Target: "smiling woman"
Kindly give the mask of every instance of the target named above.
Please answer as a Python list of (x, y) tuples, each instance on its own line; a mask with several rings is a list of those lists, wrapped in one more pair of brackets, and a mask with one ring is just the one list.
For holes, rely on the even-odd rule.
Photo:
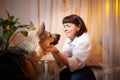
[(64, 32), (65, 34), (69, 39), (70, 37), (72, 41), (73, 40), (75, 36), (75, 35), (79, 30), (81, 28), (77, 27), (75, 26), (77, 25), (70, 23), (65, 23), (64, 26)]
[[(64, 18), (62, 24), (63, 22), (64, 27), (64, 31), (67, 37), (71, 39), (74, 39), (75, 36), (79, 36), (83, 34), (85, 32), (87, 32), (86, 26), (81, 18), (76, 16), (77, 15), (73, 15), (73, 17), (69, 16), (68, 16)], [(68, 37), (67, 35), (68, 32)], [(71, 34), (70, 35), (70, 33), (71, 33)]]
[(46, 52), (47, 51), (51, 52), (55, 59), (59, 67), (62, 63), (62, 66), (66, 66), (60, 73), (59, 78), (60, 76), (60, 80), (96, 80), (96, 77), (94, 73), (94, 70), (98, 71), (102, 69), (102, 50), (99, 44), (94, 42), (93, 44), (93, 40), (92, 37), (88, 32), (87, 34), (87, 29), (82, 18), (75, 14), (70, 14), (72, 15), (66, 16), (67, 17), (63, 18), (64, 32), (66, 36), (66, 41), (64, 43), (63, 50), (61, 51), (58, 50), (55, 46), (51, 45), (50, 47), (46, 48)]

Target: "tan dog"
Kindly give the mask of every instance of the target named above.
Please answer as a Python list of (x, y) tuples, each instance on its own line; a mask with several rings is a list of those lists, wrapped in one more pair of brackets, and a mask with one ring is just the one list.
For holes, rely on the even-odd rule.
[(36, 67), (37, 69), (38, 62), (42, 57), (43, 55), (47, 54), (43, 49), (43, 47), (49, 46), (51, 44), (55, 45), (56, 43), (57, 45), (59, 38), (60, 40), (60, 35), (58, 34), (52, 34), (49, 32), (45, 31), (45, 26), (43, 22), (39, 28), (35, 28), (33, 24), (32, 25), (31, 29), (30, 30), (28, 35), (25, 40), (24, 40), (15, 46), (11, 50), (4, 54), (5, 55), (0, 56), (0, 74), (4, 80), (8, 79), (15, 80), (36, 80), (37, 72)]

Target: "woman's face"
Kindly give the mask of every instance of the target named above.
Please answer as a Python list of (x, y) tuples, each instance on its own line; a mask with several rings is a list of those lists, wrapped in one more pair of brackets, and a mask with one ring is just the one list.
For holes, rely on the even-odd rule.
[(64, 26), (64, 32), (66, 36), (67, 37), (73, 40), (75, 38), (76, 34), (76, 33), (81, 29), (74, 24), (72, 23), (67, 23), (63, 24)]

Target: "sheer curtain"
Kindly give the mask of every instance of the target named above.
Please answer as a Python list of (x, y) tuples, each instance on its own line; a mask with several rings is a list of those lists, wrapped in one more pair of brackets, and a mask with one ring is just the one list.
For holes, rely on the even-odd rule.
[(89, 32), (91, 33), (91, 35), (95, 36), (97, 39), (101, 44), (103, 48), (103, 58), (104, 66), (105, 68), (103, 73), (105, 74), (105, 80), (115, 80), (120, 79), (120, 47), (119, 49), (120, 41), (120, 26), (119, 28), (120, 22), (120, 0), (40, 0), (40, 22), (45, 22), (48, 30), (52, 32), (59, 33), (62, 35), (61, 40), (59, 44), (60, 50), (61, 48), (65, 38), (64, 36), (62, 23), (61, 23), (64, 16), (71, 14), (77, 14), (82, 17), (85, 22)]
[(102, 26), (101, 24), (102, 30), (102, 40), (103, 48), (104, 48), (106, 52), (103, 51), (103, 57), (105, 58), (103, 58), (105, 66), (106, 70), (105, 68), (105, 73), (107, 73), (106, 78), (106, 79), (111, 80), (115, 80), (120, 79), (120, 46), (119, 48), (120, 42), (120, 22), (119, 24), (120, 20), (120, 0), (107, 0), (105, 1), (103, 0), (102, 13)]
[(119, 49), (120, 41), (120, 0), (0, 0), (0, 17), (3, 16), (5, 17), (5, 14), (4, 9), (6, 9), (11, 13), (17, 17), (20, 17), (20, 22), (25, 23), (29, 23), (29, 21), (33, 21), (33, 23), (37, 26), (38, 26), (43, 22), (44, 22), (46, 26), (46, 30), (50, 31), (52, 33), (57, 33), (61, 34), (61, 38), (59, 44), (57, 45), (60, 50), (62, 48), (65, 37), (63, 31), (62, 18), (70, 14), (77, 14), (83, 18), (83, 20), (84, 20), (89, 32), (91, 33), (91, 35), (95, 36), (97, 39), (101, 44), (103, 48), (103, 59), (105, 70), (104, 69), (105, 76), (105, 80), (116, 80), (120, 79), (120, 47)]
[(60, 50), (62, 46), (64, 41), (65, 35), (64, 37), (63, 28), (62, 21), (63, 17), (64, 17), (71, 14), (77, 14), (83, 18), (83, 20), (84, 20), (89, 32), (96, 37), (97, 37), (97, 39), (101, 41), (101, 27), (102, 29), (101, 24), (101, 19), (102, 13), (101, 15), (102, 9), (101, 10), (102, 6), (102, 1), (100, 0), (41, 0), (39, 1), (40, 3), (40, 12), (39, 10), (40, 18), (40, 23), (45, 22), (46, 26), (46, 29), (50, 31), (51, 32), (56, 33), (60, 33), (62, 35), (60, 43), (58, 44), (60, 48)]

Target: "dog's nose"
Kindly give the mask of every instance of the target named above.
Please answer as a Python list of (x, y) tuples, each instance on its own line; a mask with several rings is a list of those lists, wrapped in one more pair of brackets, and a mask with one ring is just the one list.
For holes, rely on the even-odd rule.
[(56, 34), (57, 39), (59, 40), (60, 38), (60, 34)]
[(60, 34), (55, 34), (55, 36), (56, 36), (54, 41), (50, 44), (55, 45), (58, 43), (58, 42), (60, 38)]

